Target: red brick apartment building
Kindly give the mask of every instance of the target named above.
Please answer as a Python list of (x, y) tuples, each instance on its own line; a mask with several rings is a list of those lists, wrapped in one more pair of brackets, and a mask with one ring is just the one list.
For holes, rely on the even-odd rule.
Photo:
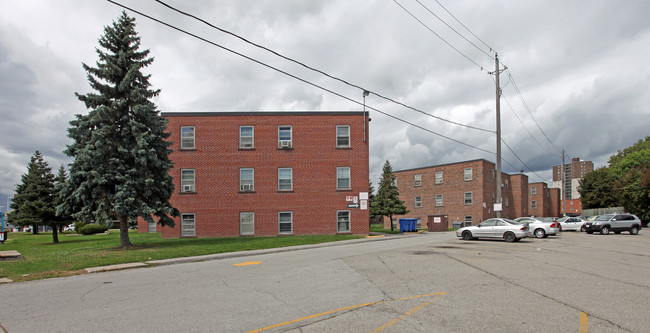
[(549, 188), (548, 184), (541, 182), (538, 183), (533, 183), (529, 184), (529, 202), (530, 200), (529, 213), (531, 216), (550, 217), (560, 217), (560, 188)]
[[(397, 218), (418, 218), (418, 224), (432, 231), (445, 231), (455, 222), (460, 222), (466, 225), (474, 225), (488, 218), (495, 217), (494, 204), (496, 200), (496, 169), (495, 164), (483, 159), (426, 167), (399, 171), (395, 171), (396, 184), (400, 193), (400, 199), (404, 201), (409, 211), (406, 215), (397, 217), (393, 223), (397, 224)], [(523, 174), (508, 175), (502, 172), (502, 217), (513, 218), (529, 215), (528, 195), (529, 185), (527, 176)], [(389, 221), (384, 222), (390, 228)]]
[(369, 231), (367, 201), (369, 166), (368, 118), (365, 112), (226, 112), (204, 113), (161, 113), (168, 121), (172, 153), (170, 157), (175, 166), (170, 172), (174, 178), (175, 188), (169, 202), (181, 212), (174, 228), (150, 225), (141, 219), (138, 224), (140, 232), (160, 232), (164, 238), (187, 237), (255, 236), (334, 234), (354, 234), (367, 235)]

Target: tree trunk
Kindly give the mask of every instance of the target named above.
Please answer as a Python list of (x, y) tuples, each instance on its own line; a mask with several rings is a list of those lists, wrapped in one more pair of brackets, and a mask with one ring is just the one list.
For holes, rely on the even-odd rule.
[(57, 225), (53, 225), (52, 228), (53, 243), (59, 243), (58, 234), (58, 227)]
[(129, 249), (132, 244), (131, 243), (129, 238), (128, 225), (128, 217), (126, 216), (120, 216), (119, 220), (120, 222), (120, 233), (121, 247), (124, 249)]
[(390, 214), (389, 217), (389, 222), (391, 227), (391, 231), (394, 231), (394, 227), (392, 219), (392, 214)]
[(38, 227), (35, 223), (33, 226), (32, 224), (32, 233), (33, 235), (37, 235), (38, 233)]

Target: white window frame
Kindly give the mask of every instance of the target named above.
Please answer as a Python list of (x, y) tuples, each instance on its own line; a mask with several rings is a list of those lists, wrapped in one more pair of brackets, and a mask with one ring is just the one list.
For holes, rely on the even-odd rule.
[(471, 215), (465, 215), (464, 220), (464, 226), (472, 225), (473, 223), (473, 216)]
[[(285, 211), (281, 212), (278, 212), (278, 234), (293, 234), (293, 213), (290, 211)], [(288, 231), (282, 231), (283, 227), (283, 224), (289, 224), (290, 230)], [(286, 218), (288, 215), (288, 221)]]
[(194, 213), (184, 213), (186, 214), (181, 214), (181, 237), (192, 237), (196, 236), (196, 217)]
[[(469, 205), (473, 204), (473, 192), (469, 191), (470, 192), (464, 192), (464, 205)], [(469, 201), (468, 198), (468, 194), (469, 196)]]
[[(188, 150), (195, 149), (195, 127), (193, 126), (181, 126), (180, 131), (180, 137), (181, 142), (180, 143), (180, 150)], [(183, 134), (188, 134), (186, 133), (191, 133), (191, 135), (185, 135)], [(187, 132), (185, 131), (190, 130), (192, 131)]]
[(536, 195), (537, 193), (536, 194), (537, 190), (536, 192), (536, 186), (531, 186), (531, 195)]
[[(293, 189), (293, 180), (292, 182), (293, 173), (292, 168), (278, 168), (278, 191), (292, 191)], [(288, 179), (289, 185), (287, 189), (286, 184), (284, 184), (284, 189), (282, 183), (283, 179), (286, 182)], [(288, 178), (286, 178), (286, 173), (288, 170)], [(284, 170), (285, 174), (283, 178), (283, 175), (282, 176)]]
[(254, 212), (240, 212), (240, 235), (254, 235), (255, 233), (255, 216)]
[(467, 181), (471, 181), (473, 178), (473, 171), (471, 167), (464, 169), (464, 180)]
[(443, 194), (438, 194), (436, 195), (435, 204), (438, 208), (439, 207), (443, 206)]
[(351, 214), (349, 210), (338, 210), (337, 213), (337, 219), (336, 223), (337, 227), (337, 233), (346, 233), (351, 232)]
[(196, 192), (196, 187), (195, 189), (196, 182), (196, 178), (195, 170), (193, 169), (181, 169), (180, 184), (180, 192), (185, 193), (192, 193)]
[[(254, 185), (254, 169), (252, 168), (240, 168), (240, 180), (239, 184), (240, 188), (239, 191), (242, 192), (251, 192), (255, 190)], [(248, 172), (249, 170), (251, 173), (251, 179), (245, 179), (242, 177), (244, 172)]]
[[(351, 147), (350, 130), (350, 125), (337, 125), (336, 128), (336, 147), (339, 148), (349, 148)], [(338, 130), (347, 129), (347, 133), (345, 134), (340, 134)], [(339, 141), (346, 139), (347, 143), (345, 144)]]
[[(243, 125), (239, 127), (239, 148), (242, 149), (254, 149), (254, 126), (250, 125)], [(251, 130), (250, 136), (243, 136), (241, 131), (245, 128), (250, 128)], [(244, 141), (248, 141), (248, 138), (250, 138), (250, 143)], [(246, 138), (246, 140), (243, 139)]]
[[(278, 148), (292, 148), (293, 146), (292, 141), (293, 137), (292, 132), (292, 126), (290, 125), (279, 125), (278, 128)], [(288, 129), (288, 138), (287, 138), (285, 133), (283, 137), (282, 132), (286, 132)]]
[(435, 174), (435, 184), (442, 184), (443, 182), (443, 171), (436, 171)]
[(414, 186), (421, 186), (422, 184), (422, 175), (420, 174), (415, 174), (414, 177)]
[(531, 208), (537, 208), (537, 202), (536, 200), (532, 200), (531, 203)]
[(421, 208), (422, 206), (422, 197), (420, 196), (415, 196), (414, 205), (415, 208)]
[[(351, 172), (350, 167), (337, 167), (336, 174), (336, 184), (337, 190), (350, 190), (351, 188)], [(347, 178), (347, 187), (341, 186), (341, 182), (346, 180)]]
[(148, 226), (148, 233), (156, 233), (157, 231), (157, 222), (153, 221), (149, 221), (147, 222)]

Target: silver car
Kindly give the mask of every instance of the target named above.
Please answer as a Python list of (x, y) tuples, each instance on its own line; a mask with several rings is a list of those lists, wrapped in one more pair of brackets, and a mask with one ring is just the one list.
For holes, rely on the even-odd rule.
[(501, 239), (505, 240), (507, 242), (514, 242), (519, 240), (528, 236), (528, 225), (524, 223), (519, 223), (515, 221), (503, 218), (492, 218), (482, 222), (475, 226), (470, 226), (461, 228), (456, 231), (456, 235), (464, 240), (469, 240), (482, 238)]
[(521, 217), (514, 220), (521, 223), (529, 223), (529, 236), (539, 238), (545, 238), (551, 235), (556, 235), (560, 231), (559, 227), (559, 223), (552, 221), (554, 220), (544, 221), (538, 218), (530, 217)]
[(585, 221), (580, 218), (576, 217), (563, 217), (558, 220), (559, 224), (560, 222), (561, 230), (564, 231), (572, 230), (579, 231), (585, 231), (584, 229), (584, 225)]

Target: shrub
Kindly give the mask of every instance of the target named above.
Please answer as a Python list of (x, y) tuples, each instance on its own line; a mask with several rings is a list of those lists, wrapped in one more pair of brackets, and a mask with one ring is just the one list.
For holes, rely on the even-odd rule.
[(86, 225), (88, 224), (78, 221), (77, 221), (74, 226), (74, 229), (76, 233), (81, 234), (80, 229)]
[(79, 229), (79, 233), (86, 235), (100, 233), (102, 233), (108, 230), (108, 226), (104, 225), (94, 224), (89, 224), (84, 226)]

